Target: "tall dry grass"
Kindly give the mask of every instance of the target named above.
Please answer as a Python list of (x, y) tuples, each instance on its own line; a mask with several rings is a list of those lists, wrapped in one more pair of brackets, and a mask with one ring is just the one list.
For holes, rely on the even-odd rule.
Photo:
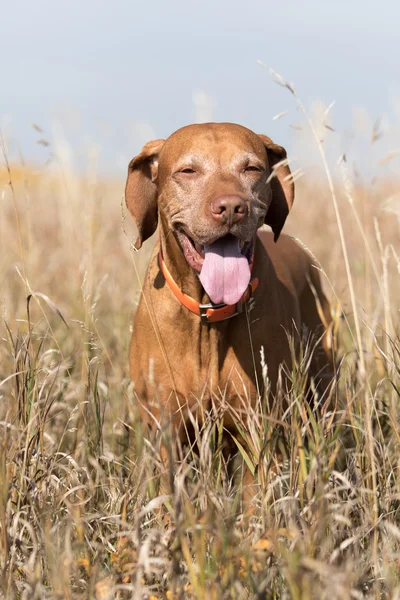
[[(400, 192), (399, 180), (387, 178), (365, 185), (344, 162), (331, 178), (332, 168), (306, 172), (297, 182), (296, 203), (286, 229), (313, 252), (331, 303), (337, 331), (337, 354), (342, 363), (340, 376), (331, 389), (331, 403), (310, 409), (305, 400), (305, 376), (312, 348), (304, 348), (290, 374), (292, 385), (283, 409), (282, 396), (269, 406), (265, 399), (244, 416), (236, 415), (238, 427), (250, 450), (244, 458), (257, 477), (252, 513), (242, 512), (240, 474), (233, 478), (221, 450), (222, 422), (216, 409), (201, 430), (195, 428), (199, 450), (181, 449), (181, 455), (166, 474), (159, 453), (161, 432), (145, 440), (128, 375), (130, 325), (136, 309), (151, 242), (139, 254), (132, 251), (133, 226), (121, 205), (124, 181), (100, 178), (92, 167), (79, 178), (60, 157), (41, 169), (8, 162), (7, 143), (3, 138), (3, 164), (0, 171), (0, 283), (2, 311), (0, 361), (0, 598), (178, 598), (182, 599), (243, 598), (400, 598), (399, 349), (399, 215), (392, 211)], [(321, 162), (328, 161), (324, 145), (319, 144)], [(128, 428), (132, 442), (127, 449)]]

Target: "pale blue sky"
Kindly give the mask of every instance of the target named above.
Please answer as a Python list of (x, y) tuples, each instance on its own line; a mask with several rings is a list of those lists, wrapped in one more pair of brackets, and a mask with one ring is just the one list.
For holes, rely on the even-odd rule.
[[(170, 1), (86, 0), (16, 0), (2, 4), (0, 27), (0, 121), (14, 151), (18, 143), (26, 159), (44, 162), (50, 151), (35, 143), (40, 136), (30, 125), (37, 123), (43, 128), (46, 139), (59, 138), (62, 131), (73, 150), (75, 166), (83, 166), (89, 145), (93, 142), (101, 148), (100, 168), (117, 173), (149, 136), (164, 137), (177, 128), (198, 118), (192, 99), (196, 90), (210, 96), (213, 119), (237, 122), (267, 134), (292, 150), (294, 130), (290, 126), (301, 121), (290, 93), (273, 83), (269, 73), (257, 64), (257, 58), (273, 67), (293, 83), (307, 105), (319, 98), (327, 105), (335, 99), (332, 121), (339, 131), (346, 132), (352, 124), (354, 107), (363, 106), (372, 119), (384, 115), (393, 120), (393, 98), (400, 97), (400, 3), (395, 0), (331, 0), (293, 0), (274, 2), (268, 0)], [(291, 111), (284, 118), (273, 121), (271, 117), (284, 110)]]

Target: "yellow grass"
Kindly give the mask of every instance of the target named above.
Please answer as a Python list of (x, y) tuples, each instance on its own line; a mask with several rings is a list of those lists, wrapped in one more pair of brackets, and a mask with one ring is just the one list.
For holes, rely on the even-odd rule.
[[(130, 249), (135, 230), (122, 202), (124, 178), (104, 179), (94, 172), (78, 177), (60, 159), (43, 168), (7, 164), (7, 147), (0, 172), (0, 283), (1, 297), (0, 394), (0, 598), (202, 598), (400, 598), (399, 352), (399, 216), (394, 199), (399, 198), (400, 180), (390, 178), (362, 184), (347, 165), (333, 178), (356, 303), (352, 305), (332, 197), (324, 171), (311, 168), (297, 183), (296, 203), (285, 229), (311, 250), (321, 271), (339, 332), (337, 354), (343, 361), (340, 380), (332, 389), (332, 403), (313, 412), (307, 408), (301, 381), (308, 357), (292, 371), (293, 390), (287, 399), (290, 409), (284, 416), (278, 401), (273, 410), (285, 423), (281, 431), (272, 426), (262, 402), (238, 427), (247, 439), (259, 484), (251, 516), (242, 513), (239, 480), (231, 481), (219, 447), (221, 424), (213, 414), (199, 435), (200, 452), (189, 452), (165, 474), (159, 455), (160, 435), (144, 441), (128, 373), (128, 347), (132, 322), (152, 242), (148, 242), (139, 254)], [(283, 462), (276, 464), (277, 445), (283, 453)], [(127, 448), (127, 427), (131, 428), (132, 447)], [(354, 311), (361, 331), (357, 340)]]

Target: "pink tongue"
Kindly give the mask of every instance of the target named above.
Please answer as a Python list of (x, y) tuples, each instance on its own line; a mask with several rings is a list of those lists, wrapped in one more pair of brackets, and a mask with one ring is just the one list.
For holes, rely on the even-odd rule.
[(251, 277), (248, 259), (241, 254), (240, 249), (239, 240), (231, 236), (228, 237), (221, 238), (209, 246), (205, 246), (205, 256), (201, 271), (199, 278), (205, 290), (213, 303), (234, 304), (238, 302), (246, 290)]

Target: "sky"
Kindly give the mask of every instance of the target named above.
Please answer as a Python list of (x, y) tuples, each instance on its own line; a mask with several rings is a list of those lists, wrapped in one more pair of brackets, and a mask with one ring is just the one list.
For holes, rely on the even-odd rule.
[[(68, 148), (74, 169), (84, 170), (90, 157), (97, 156), (98, 168), (106, 173), (120, 173), (145, 142), (153, 138), (165, 137), (181, 126), (200, 120), (233, 121), (268, 135), (292, 152), (297, 149), (298, 125), (304, 121), (290, 92), (275, 83), (270, 73), (257, 62), (261, 60), (294, 85), (299, 96), (312, 114), (319, 114), (334, 101), (329, 123), (336, 131), (335, 153), (347, 149), (354, 125), (366, 128), (366, 138), (377, 117), (391, 131), (386, 150), (395, 150), (400, 120), (400, 3), (396, 0), (290, 0), (278, 2), (267, 0), (204, 0), (200, 1), (76, 0), (15, 0), (2, 5), (0, 27), (0, 124), (12, 156), (22, 155), (26, 161), (44, 163), (52, 152)], [(282, 118), (273, 120), (274, 115), (288, 111)], [(33, 129), (33, 124), (38, 124), (42, 132)]]

